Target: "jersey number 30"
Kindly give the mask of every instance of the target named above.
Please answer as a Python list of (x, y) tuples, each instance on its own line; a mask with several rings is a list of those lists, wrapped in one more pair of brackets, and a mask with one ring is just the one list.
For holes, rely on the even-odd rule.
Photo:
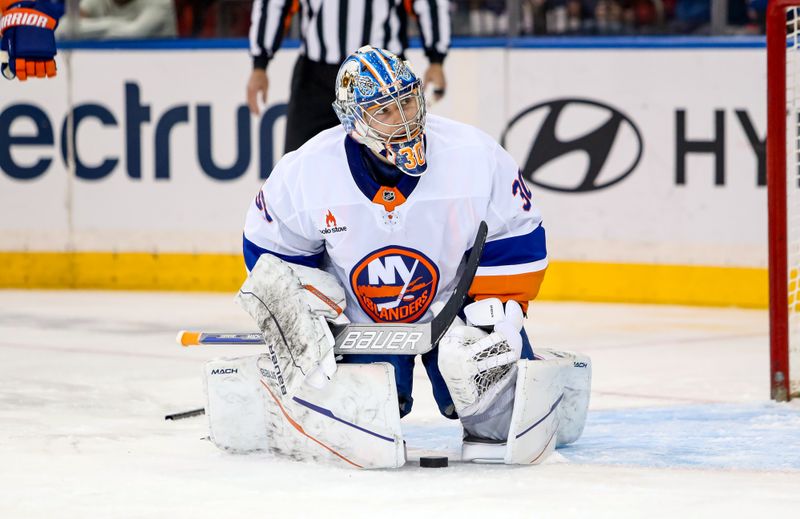
[(426, 161), (423, 149), (422, 148), (422, 142), (417, 142), (411, 147), (406, 147), (399, 149), (397, 153), (403, 155), (407, 160), (402, 164), (407, 170), (412, 170), (420, 166), (424, 165)]

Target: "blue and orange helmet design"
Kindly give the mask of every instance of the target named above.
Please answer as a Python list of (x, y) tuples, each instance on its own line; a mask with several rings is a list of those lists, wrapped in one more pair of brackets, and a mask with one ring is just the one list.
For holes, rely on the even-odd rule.
[(340, 67), (336, 81), (334, 109), (345, 130), (356, 140), (391, 162), (403, 172), (412, 176), (421, 176), (427, 169), (425, 154), (425, 123), (426, 107), (420, 79), (414, 73), (409, 63), (388, 51), (365, 45), (347, 58)]

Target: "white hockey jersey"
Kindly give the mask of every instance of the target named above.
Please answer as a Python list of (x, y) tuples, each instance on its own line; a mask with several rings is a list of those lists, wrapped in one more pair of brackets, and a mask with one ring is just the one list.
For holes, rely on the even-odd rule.
[(488, 222), (488, 237), (470, 294), (475, 300), (491, 297), (514, 299), (525, 305), (537, 295), (548, 262), (541, 216), (512, 157), (490, 137), (473, 127), (429, 114), (426, 126), (426, 147), (427, 173), (417, 178), (405, 175), (396, 187), (380, 186), (369, 174), (362, 158), (363, 148), (345, 134), (342, 126), (326, 130), (280, 160), (248, 209), (244, 232), (244, 256), (249, 271), (262, 253), (271, 253), (286, 261), (324, 269), (337, 276), (347, 293), (346, 316), (353, 322), (409, 322), (430, 320), (433, 301), (446, 302), (456, 285), (465, 255), (472, 246), (480, 221)]

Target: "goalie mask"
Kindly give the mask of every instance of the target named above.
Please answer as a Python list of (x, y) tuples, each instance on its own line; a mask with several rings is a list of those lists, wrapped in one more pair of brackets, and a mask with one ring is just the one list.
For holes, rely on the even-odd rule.
[(340, 67), (336, 81), (335, 100), (332, 106), (348, 134), (358, 142), (366, 146), (408, 175), (420, 176), (426, 171), (425, 146), (425, 103), (420, 79), (415, 75), (409, 64), (390, 52), (370, 46), (364, 46), (347, 58)]

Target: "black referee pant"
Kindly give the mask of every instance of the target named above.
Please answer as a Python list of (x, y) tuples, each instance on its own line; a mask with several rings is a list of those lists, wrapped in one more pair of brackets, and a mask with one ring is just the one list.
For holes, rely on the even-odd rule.
[(285, 153), (295, 150), (317, 134), (322, 131), (340, 124), (332, 106), (334, 100), (335, 84), (339, 66), (312, 61), (304, 56), (300, 56), (295, 64), (291, 84), (290, 98), (288, 103), (285, 145)]

